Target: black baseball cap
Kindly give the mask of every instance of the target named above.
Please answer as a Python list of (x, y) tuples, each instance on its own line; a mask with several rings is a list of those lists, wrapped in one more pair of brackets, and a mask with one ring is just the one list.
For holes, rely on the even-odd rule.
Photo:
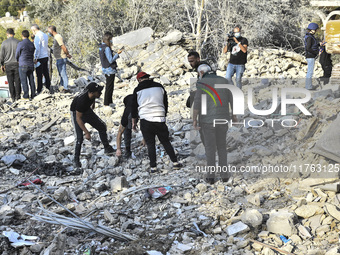
[(87, 87), (86, 87), (89, 92), (98, 92), (96, 91), (100, 92), (102, 91), (104, 87), (99, 85), (100, 84), (94, 83), (96, 82), (92, 82), (88, 84)]

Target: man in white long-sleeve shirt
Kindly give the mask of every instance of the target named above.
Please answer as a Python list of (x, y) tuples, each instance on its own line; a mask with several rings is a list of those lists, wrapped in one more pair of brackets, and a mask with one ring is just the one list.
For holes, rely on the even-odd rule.
[(50, 84), (51, 84), (49, 75), (48, 64), (48, 36), (40, 30), (38, 25), (34, 24), (31, 28), (32, 31), (35, 36), (34, 41), (35, 51), (34, 56), (35, 64), (40, 63), (40, 65), (38, 64), (36, 68), (37, 82), (38, 83), (37, 90), (38, 95), (42, 90), (43, 85), (42, 78), (44, 75), (45, 79), (45, 84), (46, 88), (50, 90)]
[(149, 79), (150, 75), (144, 72), (139, 72), (137, 75), (138, 86), (134, 90), (132, 98), (132, 107), (131, 111), (132, 121), (132, 129), (137, 132), (137, 118), (140, 117), (140, 125), (143, 136), (147, 146), (150, 162), (150, 173), (154, 173), (158, 171), (157, 166), (155, 137), (157, 136), (160, 142), (164, 147), (165, 150), (173, 163), (173, 169), (179, 169), (183, 166), (178, 161), (174, 149), (169, 140), (169, 132), (166, 123), (166, 117), (168, 110), (168, 101), (167, 94), (164, 88), (161, 84), (155, 82), (151, 79)]

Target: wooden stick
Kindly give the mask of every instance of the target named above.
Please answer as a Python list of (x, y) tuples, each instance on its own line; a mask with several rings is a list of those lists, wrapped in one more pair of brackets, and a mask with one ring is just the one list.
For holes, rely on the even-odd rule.
[(61, 116), (57, 116), (44, 126), (40, 129), (40, 132), (44, 132), (46, 131), (52, 126), (59, 120)]
[(267, 244), (251, 239), (250, 240), (251, 242), (256, 243), (269, 248), (279, 252), (283, 254), (291, 255), (295, 255), (296, 254), (292, 253), (282, 250), (271, 245)]

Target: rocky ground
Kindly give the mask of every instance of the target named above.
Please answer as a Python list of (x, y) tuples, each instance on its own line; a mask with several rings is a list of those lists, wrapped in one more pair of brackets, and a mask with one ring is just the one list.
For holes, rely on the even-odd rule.
[[(337, 115), (340, 95), (339, 85), (335, 81), (312, 92), (312, 98), (306, 106), (313, 116), (306, 116), (296, 107), (288, 106), (287, 116), (280, 116), (280, 107), (269, 117), (276, 120), (273, 126), (263, 118), (252, 115), (247, 108), (245, 116), (239, 116), (239, 121), (245, 120), (248, 125), (235, 125), (229, 129), (227, 138), (228, 152), (228, 163), (238, 169), (242, 166), (248, 166), (253, 170), (263, 166), (279, 166), (290, 167), (287, 173), (234, 172), (228, 183), (218, 181), (213, 185), (203, 182), (203, 173), (196, 172), (197, 166), (204, 166), (204, 148), (196, 131), (192, 130), (189, 110), (185, 106), (189, 88), (189, 77), (195, 77), (195, 73), (189, 72), (186, 60), (188, 43), (183, 35), (175, 31), (167, 35), (153, 36), (153, 32), (148, 29), (140, 36), (131, 36), (143, 40), (126, 47), (128, 53), (120, 59), (122, 81), (116, 80), (113, 105), (104, 108), (102, 97), (98, 102), (95, 112), (107, 123), (109, 138), (114, 147), (121, 115), (124, 109), (122, 99), (132, 92), (137, 83), (134, 77), (140, 69), (152, 73), (156, 80), (164, 84), (169, 96), (169, 107), (168, 124), (174, 148), (184, 166), (181, 170), (172, 170), (171, 162), (161, 146), (157, 147), (159, 174), (149, 174), (146, 148), (140, 145), (142, 138), (141, 133), (134, 134), (133, 141), (134, 158), (127, 160), (105, 155), (97, 133), (93, 130), (93, 142), (84, 141), (81, 159), (82, 171), (75, 171), (72, 166), (74, 139), (69, 110), (69, 106), (75, 93), (88, 83), (87, 76), (77, 79), (71, 83), (73, 94), (55, 93), (51, 95), (43, 93), (32, 101), (19, 101), (13, 105), (5, 101), (1, 101), (0, 130), (1, 149), (0, 154), (0, 188), (1, 254), (181, 254), (338, 254), (340, 221), (340, 203), (338, 178), (340, 153)], [(250, 52), (243, 90), (246, 96), (250, 87), (254, 92), (254, 104), (256, 109), (267, 109), (271, 106), (273, 88), (294, 87), (304, 87), (304, 80), (288, 80), (302, 75), (306, 68), (302, 56), (281, 50), (265, 50), (257, 49)], [(4, 231), (11, 231), (26, 235), (39, 237), (32, 246), (12, 248)], [(149, 188), (171, 187), (166, 195), (160, 198), (151, 198)], [(16, 185), (28, 178), (40, 177), (44, 184), (21, 186)], [(84, 230), (64, 226), (70, 223), (71, 218), (75, 218)], [(296, 120), (297, 126), (289, 128), (280, 125), (284, 119), (288, 124)], [(13, 155), (21, 154), (13, 164), (7, 161)], [(220, 61), (218, 74), (223, 76), (224, 72)], [(113, 238), (111, 230), (119, 231)], [(99, 83), (104, 77), (95, 76)], [(102, 226), (109, 228), (104, 234)], [(123, 38), (116, 38), (116, 45)]]

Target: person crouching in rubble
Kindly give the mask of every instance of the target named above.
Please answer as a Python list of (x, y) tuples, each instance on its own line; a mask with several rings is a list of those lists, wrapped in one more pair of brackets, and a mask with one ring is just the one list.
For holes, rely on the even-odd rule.
[[(117, 141), (116, 139), (117, 145), (116, 156), (119, 157), (123, 156), (122, 155), (121, 146), (122, 135), (124, 134), (125, 151), (124, 157), (129, 159), (132, 155), (131, 148), (132, 127), (132, 119), (131, 115), (132, 101), (133, 95), (131, 94), (127, 96), (123, 99), (123, 100), (125, 107), (123, 115), (121, 119), (121, 124), (120, 124), (117, 136)], [(142, 143), (143, 147), (145, 144), (144, 138), (142, 142)]]
[(149, 79), (150, 75), (144, 72), (139, 72), (137, 75), (138, 86), (134, 89), (132, 103), (132, 127), (135, 132), (137, 132), (137, 118), (139, 114), (141, 129), (144, 139), (147, 145), (150, 162), (150, 173), (154, 173), (158, 171), (156, 163), (156, 150), (155, 139), (156, 135), (163, 146), (173, 163), (173, 169), (180, 169), (183, 165), (177, 161), (177, 157), (173, 148), (169, 140), (169, 132), (166, 123), (166, 117), (168, 110), (168, 101), (167, 94), (163, 86), (159, 83), (154, 82), (152, 79)]
[(76, 138), (76, 142), (74, 160), (74, 164), (77, 168), (81, 166), (80, 162), (80, 158), (81, 146), (83, 142), (83, 131), (85, 134), (85, 138), (91, 141), (91, 134), (86, 127), (85, 123), (89, 124), (99, 132), (100, 139), (104, 146), (105, 154), (112, 155), (114, 151), (111, 145), (110, 147), (108, 140), (106, 124), (95, 114), (93, 110), (95, 107), (95, 99), (100, 98), (103, 87), (94, 82), (90, 82), (87, 86), (85, 90), (74, 98), (71, 104), (71, 117), (75, 130)]

